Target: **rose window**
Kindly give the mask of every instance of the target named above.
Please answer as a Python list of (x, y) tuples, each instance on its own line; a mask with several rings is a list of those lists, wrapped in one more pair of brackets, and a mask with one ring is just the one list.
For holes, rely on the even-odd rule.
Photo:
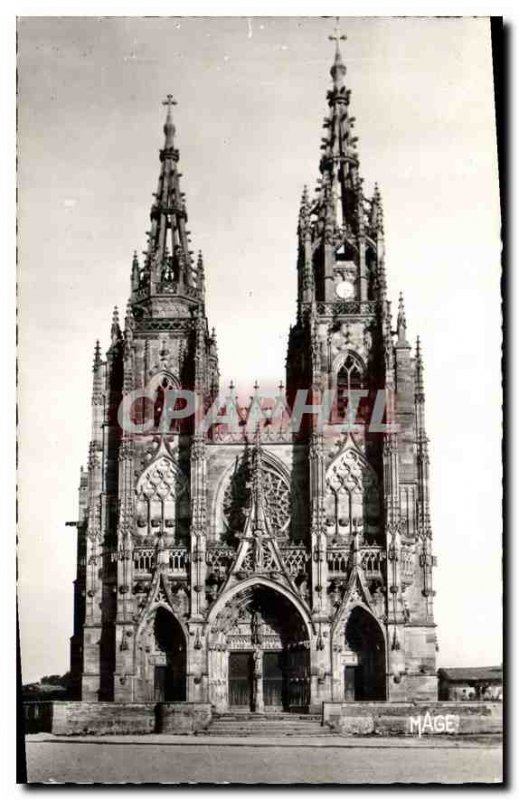
[[(284, 476), (268, 465), (262, 464), (263, 507), (273, 533), (278, 535), (285, 533), (290, 523), (291, 509), (291, 497), (289, 484)], [(233, 533), (241, 533), (244, 529), (251, 498), (250, 473), (250, 464), (242, 462), (232, 477), (224, 493), (223, 504), (224, 519), (228, 529)]]

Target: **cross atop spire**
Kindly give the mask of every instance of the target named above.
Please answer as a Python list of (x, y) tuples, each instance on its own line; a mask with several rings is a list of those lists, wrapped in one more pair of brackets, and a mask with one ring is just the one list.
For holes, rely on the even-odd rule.
[(342, 81), (346, 72), (346, 68), (342, 60), (342, 56), (340, 48), (340, 41), (345, 41), (347, 37), (345, 34), (341, 34), (340, 29), (340, 20), (337, 16), (335, 30), (333, 35), (329, 36), (329, 39), (336, 42), (335, 60), (330, 72), (336, 86), (342, 85)]
[(170, 112), (171, 108), (171, 106), (176, 105), (177, 105), (177, 101), (173, 98), (173, 95), (169, 94), (168, 93), (165, 100), (161, 102), (163, 105), (168, 107), (168, 113)]
[(165, 146), (167, 148), (174, 148), (174, 136), (176, 132), (175, 127), (173, 123), (171, 111), (173, 105), (177, 105), (177, 104), (172, 95), (168, 94), (162, 104), (167, 107), (167, 115), (163, 130), (166, 137)]
[(336, 41), (336, 48), (339, 52), (339, 42), (347, 39), (346, 35), (341, 33), (340, 26), (340, 17), (336, 17), (336, 24), (333, 35), (330, 35), (328, 38), (332, 41)]

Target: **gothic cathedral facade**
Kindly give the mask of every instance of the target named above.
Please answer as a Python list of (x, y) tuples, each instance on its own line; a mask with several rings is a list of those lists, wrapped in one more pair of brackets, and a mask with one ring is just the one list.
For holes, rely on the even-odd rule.
[[(414, 353), (407, 339), (404, 306), (400, 298), (395, 330), (387, 295), (382, 201), (377, 187), (370, 199), (364, 194), (343, 63), (337, 38), (317, 191), (312, 198), (304, 191), (298, 222), (297, 317), (289, 335), (286, 382), (275, 402), (290, 412), (305, 389), (309, 407), (299, 428), (261, 412), (257, 426), (246, 424), (252, 408), (237, 408), (238, 426), (234, 429), (219, 418), (209, 426), (198, 425), (193, 414), (163, 414), (171, 396), (182, 409), (181, 392), (191, 392), (205, 411), (220, 395), (217, 344), (205, 314), (204, 260), (192, 257), (169, 97), (159, 177), (143, 263), (133, 256), (131, 291), (123, 329), (115, 312), (105, 359), (96, 345), (93, 369), (92, 424), (88, 469), (80, 474), (77, 569), (71, 663), (77, 697), (89, 701), (210, 703), (215, 710), (318, 710), (324, 701), (401, 701), (437, 699), (436, 632), (433, 614), (431, 531), (429, 511), (428, 443), (424, 423), (423, 365), (419, 342)], [(121, 405), (135, 395), (131, 426), (121, 425)], [(334, 412), (327, 417), (311, 411), (330, 396)], [(374, 433), (371, 412), (383, 399), (383, 414)], [(232, 386), (224, 403), (233, 403)]]

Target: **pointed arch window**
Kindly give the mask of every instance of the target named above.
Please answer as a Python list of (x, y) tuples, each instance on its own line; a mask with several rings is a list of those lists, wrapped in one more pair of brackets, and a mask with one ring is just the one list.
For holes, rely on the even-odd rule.
[(348, 353), (337, 373), (336, 383), (337, 395), (337, 411), (339, 419), (345, 418), (348, 405), (348, 401), (353, 391), (357, 391), (366, 388), (366, 379), (364, 366), (360, 358), (353, 353)]
[(166, 400), (168, 391), (175, 389), (176, 385), (169, 376), (164, 375), (157, 387), (156, 392), (154, 406), (154, 429), (158, 430), (160, 423)]

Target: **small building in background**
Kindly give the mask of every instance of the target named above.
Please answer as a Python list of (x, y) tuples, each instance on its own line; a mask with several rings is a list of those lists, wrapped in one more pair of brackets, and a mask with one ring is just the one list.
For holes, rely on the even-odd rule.
[(439, 700), (502, 700), (503, 684), (503, 673), (502, 666), (497, 667), (471, 667), (438, 669), (439, 687)]

